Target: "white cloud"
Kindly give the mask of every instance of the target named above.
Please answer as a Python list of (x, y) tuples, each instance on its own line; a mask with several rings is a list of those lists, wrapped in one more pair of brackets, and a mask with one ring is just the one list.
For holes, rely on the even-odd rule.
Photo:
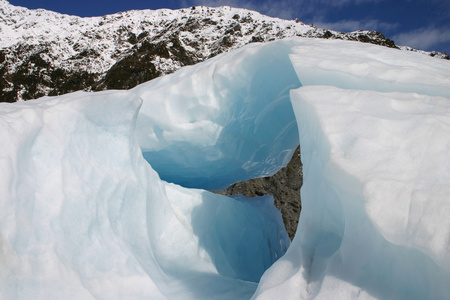
[(229, 6), (254, 10), (273, 17), (288, 19), (302, 18), (306, 16), (319, 16), (336, 7), (342, 7), (348, 5), (357, 5), (369, 3), (376, 3), (388, 0), (277, 0), (279, 1), (267, 0), (260, 1), (252, 0), (245, 0), (241, 1), (237, 0), (178, 0), (182, 7), (196, 6), (201, 5), (214, 7), (223, 6)]
[(437, 45), (450, 42), (450, 28), (443, 28), (425, 27), (427, 28), (422, 28), (408, 32), (395, 35), (393, 38), (397, 45), (410, 46), (417, 49), (430, 50), (435, 50), (437, 47)]
[(373, 30), (383, 32), (394, 30), (398, 27), (398, 24), (394, 23), (383, 22), (379, 20), (374, 19), (366, 20), (343, 20), (336, 22), (324, 22), (319, 19), (313, 23), (318, 27), (326, 29), (331, 29), (339, 31), (347, 32), (359, 30)]
[(349, 5), (358, 4), (377, 3), (384, 1), (386, 0), (317, 0), (316, 3), (320, 3), (321, 5), (336, 6), (334, 7)]
[(190, 6), (201, 5), (214, 7), (223, 6), (230, 6), (240, 8), (244, 8), (257, 11), (264, 14), (271, 16), (276, 17), (287, 19), (292, 19), (298, 16), (294, 13), (299, 10), (299, 8), (303, 6), (306, 1), (304, 0), (284, 0), (273, 2), (275, 1), (266, 1), (255, 3), (255, 1), (247, 0), (243, 1), (235, 0), (182, 0), (181, 2), (182, 6), (186, 7)]

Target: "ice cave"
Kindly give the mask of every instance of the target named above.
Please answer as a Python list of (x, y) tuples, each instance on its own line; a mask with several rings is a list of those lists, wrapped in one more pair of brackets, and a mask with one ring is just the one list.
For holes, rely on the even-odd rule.
[[(256, 43), (140, 85), (128, 91), (81, 92), (0, 106), (0, 299), (108, 299), (268, 299), (447, 299), (450, 291), (450, 62), (411, 52), (348, 41), (292, 38), (264, 44)], [(303, 207), (297, 234), (291, 244), (280, 217), (269, 196), (252, 199), (225, 197), (206, 191), (225, 187), (236, 181), (272, 174), (287, 163), (300, 141), (304, 168), (304, 183), (301, 191)]]

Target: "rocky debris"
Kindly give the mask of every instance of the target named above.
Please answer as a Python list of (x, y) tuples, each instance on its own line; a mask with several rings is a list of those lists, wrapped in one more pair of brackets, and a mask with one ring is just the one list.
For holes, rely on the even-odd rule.
[(447, 53), (443, 52), (433, 51), (429, 52), (429, 51), (418, 50), (408, 46), (400, 46), (399, 48), (404, 51), (409, 51), (427, 55), (433, 57), (441, 59), (450, 60), (450, 56)]
[[(368, 31), (358, 30), (360, 31), (351, 32), (346, 35), (346, 39), (354, 41), (358, 41), (364, 43), (369, 43), (387, 47), (392, 48), (401, 49), (395, 45), (394, 41), (387, 38), (379, 32), (375, 31)], [(323, 38), (330, 39), (341, 39), (343, 38), (339, 35), (334, 34), (328, 30), (324, 32)]]
[(299, 219), (301, 209), (300, 188), (303, 182), (303, 178), (302, 165), (300, 155), (300, 145), (295, 151), (290, 161), (287, 166), (282, 168), (275, 174), (269, 177), (256, 178), (243, 182), (241, 181), (233, 184), (225, 190), (221, 191), (215, 191), (215, 193), (226, 195), (234, 195), (241, 194), (247, 197), (256, 197), (266, 195), (272, 195), (274, 199), (274, 204), (281, 212), (285, 226), (291, 240), (295, 235)]

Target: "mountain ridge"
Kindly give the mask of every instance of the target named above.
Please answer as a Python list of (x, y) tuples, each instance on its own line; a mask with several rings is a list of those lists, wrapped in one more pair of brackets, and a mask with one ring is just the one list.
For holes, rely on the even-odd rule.
[[(109, 89), (129, 89), (141, 83), (175, 71), (183, 66), (195, 64), (224, 52), (228, 52), (253, 42), (266, 42), (294, 36), (353, 40), (395, 48), (400, 48), (377, 31), (358, 31), (347, 33), (317, 28), (312, 25), (307, 25), (298, 20), (286, 20), (265, 16), (255, 11), (225, 6), (217, 8), (202, 6), (173, 10), (168, 9), (152, 10), (134, 10), (98, 17), (85, 18), (62, 14), (42, 9), (33, 10), (12, 5), (5, 0), (0, 0), (0, 102), (7, 102), (34, 99), (47, 95), (58, 95), (79, 90), (95, 91)], [(445, 58), (444, 54), (428, 53), (430, 55)], [(413, 49), (404, 50), (417, 51)]]

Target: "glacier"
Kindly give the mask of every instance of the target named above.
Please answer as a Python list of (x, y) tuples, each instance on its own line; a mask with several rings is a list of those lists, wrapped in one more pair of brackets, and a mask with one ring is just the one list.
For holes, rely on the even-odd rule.
[[(419, 54), (349, 41), (292, 38), (264, 44), (256, 43), (143, 84), (129, 91), (81, 92), (0, 106), (0, 299), (401, 299), (445, 299), (450, 292), (450, 155), (450, 63)], [(270, 196), (252, 199), (220, 196), (207, 191), (224, 187), (238, 180), (270, 175), (286, 164), (300, 140), (303, 161), (302, 214), (296, 236), (291, 244)]]

